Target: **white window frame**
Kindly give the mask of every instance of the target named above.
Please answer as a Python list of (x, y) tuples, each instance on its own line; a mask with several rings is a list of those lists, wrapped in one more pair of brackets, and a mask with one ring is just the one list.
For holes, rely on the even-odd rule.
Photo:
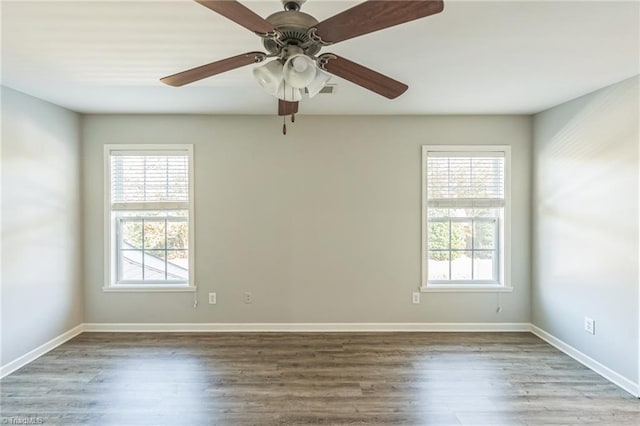
[[(509, 292), (513, 290), (511, 278), (511, 147), (507, 145), (422, 145), (422, 214), (421, 269), (422, 275), (420, 291), (425, 292)], [(505, 161), (504, 178), (504, 217), (499, 238), (498, 283), (466, 282), (461, 281), (451, 282), (428, 282), (428, 204), (427, 181), (427, 160), (429, 152), (446, 152), (480, 154), (484, 152), (498, 152), (503, 153)]]
[[(193, 144), (104, 144), (104, 263), (105, 273), (103, 291), (108, 292), (192, 292), (196, 291), (195, 276), (195, 262), (194, 183)], [(117, 224), (112, 210), (111, 195), (111, 154), (115, 151), (126, 151), (132, 154), (156, 154), (182, 152), (186, 152), (188, 157), (189, 189), (188, 215), (189, 239), (189, 278), (187, 283), (161, 283), (129, 284), (117, 284), (116, 280), (118, 256), (116, 252)]]

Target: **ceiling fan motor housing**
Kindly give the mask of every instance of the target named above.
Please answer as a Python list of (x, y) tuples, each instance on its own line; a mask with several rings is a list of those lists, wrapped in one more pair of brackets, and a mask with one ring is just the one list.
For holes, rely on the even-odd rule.
[(318, 43), (310, 38), (308, 32), (309, 28), (315, 27), (319, 22), (311, 15), (295, 10), (288, 10), (275, 13), (265, 19), (274, 26), (279, 34), (276, 38), (263, 38), (263, 46), (272, 54), (278, 54), (286, 47), (292, 45), (298, 46), (303, 50), (305, 54), (313, 56), (319, 52), (322, 46)]

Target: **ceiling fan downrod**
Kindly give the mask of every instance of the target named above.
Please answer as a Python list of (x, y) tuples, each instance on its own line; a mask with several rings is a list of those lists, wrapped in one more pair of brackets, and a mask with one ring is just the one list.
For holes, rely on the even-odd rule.
[(284, 10), (287, 11), (299, 11), (301, 8), (301, 2), (291, 0), (287, 1), (286, 0), (282, 3), (284, 3)]

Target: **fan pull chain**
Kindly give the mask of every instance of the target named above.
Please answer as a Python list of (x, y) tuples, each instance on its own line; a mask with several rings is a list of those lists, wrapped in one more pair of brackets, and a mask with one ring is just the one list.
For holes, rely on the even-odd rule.
[[(292, 100), (295, 99), (295, 88), (291, 87), (291, 97), (292, 101), (287, 101), (286, 96), (286, 81), (285, 83), (285, 87), (283, 91), (284, 97), (282, 100), (291, 104), (295, 101)], [(282, 131), (283, 135), (287, 135), (286, 116), (287, 115), (283, 115), (283, 122)], [(295, 111), (291, 111), (291, 123), (295, 123)]]
[[(295, 123), (295, 112), (292, 112), (291, 115), (291, 122), (294, 123)], [(295, 99), (294, 92), (295, 88), (294, 90), (293, 86), (291, 90), (292, 94), (292, 100)]]

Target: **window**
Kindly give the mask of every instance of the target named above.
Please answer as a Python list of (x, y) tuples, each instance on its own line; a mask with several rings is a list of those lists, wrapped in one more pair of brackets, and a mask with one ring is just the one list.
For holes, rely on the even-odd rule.
[(170, 291), (193, 290), (195, 286), (193, 282), (193, 150), (192, 145), (106, 145), (105, 149), (106, 225), (106, 281), (105, 290), (165, 290)]
[(423, 146), (423, 253), (422, 266), (423, 272), (422, 289), (426, 291), (482, 291), (511, 290), (509, 250), (510, 222), (509, 190), (510, 148), (506, 146)]

